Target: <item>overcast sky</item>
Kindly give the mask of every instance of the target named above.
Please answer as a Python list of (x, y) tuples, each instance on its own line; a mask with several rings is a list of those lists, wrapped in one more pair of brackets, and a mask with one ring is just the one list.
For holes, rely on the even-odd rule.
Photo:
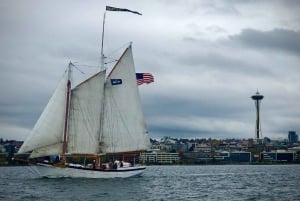
[(0, 0), (0, 95), (0, 138), (24, 140), (34, 125), (53, 92), (69, 62), (74, 62), (82, 72), (97, 70), (100, 64), (100, 50), (102, 23), (105, 5), (129, 9), (141, 12), (143, 16), (122, 12), (106, 12), (105, 50), (109, 58), (116, 59), (116, 50), (124, 50), (129, 41), (133, 41), (133, 53), (137, 72), (151, 72), (155, 77), (155, 82), (149, 85), (140, 85), (140, 90), (150, 137), (157, 138), (168, 136), (179, 138), (253, 138), (255, 131), (255, 106), (250, 97), (258, 90), (264, 96), (261, 107), (262, 136), (273, 138), (287, 138), (288, 131), (293, 130), (300, 134), (300, 2), (296, 0), (279, 1), (275, 0), (230, 0), (226, 1), (200, 0), (102, 1), (94, 0), (79, 1)]

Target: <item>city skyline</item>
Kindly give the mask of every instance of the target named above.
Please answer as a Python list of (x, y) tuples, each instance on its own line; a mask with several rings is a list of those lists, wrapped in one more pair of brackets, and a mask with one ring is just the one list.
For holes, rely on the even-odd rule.
[[(166, 136), (189, 138), (199, 137), (208, 138), (253, 138), (255, 133), (255, 109), (250, 98), (257, 90), (265, 96), (261, 104), (260, 119), (262, 126), (262, 137), (286, 138), (288, 131), (300, 132), (300, 110), (298, 101), (300, 97), (300, 56), (300, 20), (299, 16), (300, 4), (296, 1), (238, 1), (176, 1), (171, 4), (167, 1), (92, 1), (82, 2), (58, 1), (13, 1), (2, 2), (0, 8), (1, 40), (0, 55), (1, 79), (0, 91), (1, 95), (0, 110), (0, 138), (22, 140), (26, 138), (43, 110), (69, 62), (72, 61), (84, 75), (75, 69), (79, 75), (86, 76), (97, 70), (100, 65), (100, 44), (103, 14), (106, 5), (134, 10), (140, 12), (142, 16), (121, 12), (107, 12), (104, 50), (109, 59), (115, 59), (115, 54), (107, 55), (132, 40), (136, 71), (153, 73), (155, 83), (139, 86), (142, 102), (150, 137), (155, 138)], [(106, 66), (111, 68), (112, 63)]]

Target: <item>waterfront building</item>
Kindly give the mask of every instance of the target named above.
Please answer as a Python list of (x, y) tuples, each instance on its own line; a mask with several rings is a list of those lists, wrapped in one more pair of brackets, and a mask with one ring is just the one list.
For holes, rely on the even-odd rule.
[(141, 153), (140, 158), (140, 162), (154, 164), (172, 164), (177, 163), (180, 159), (180, 158), (178, 153), (174, 153), (160, 152), (155, 151), (151, 152)]
[(243, 163), (248, 162), (246, 163), (251, 163), (252, 159), (252, 157), (251, 152), (239, 151), (230, 151), (232, 152), (224, 151), (216, 151), (214, 157), (216, 159), (220, 161), (227, 162), (239, 163)]
[(7, 165), (8, 163), (8, 153), (6, 152), (0, 152), (0, 166), (3, 165)]
[(172, 144), (172, 151), (170, 152), (188, 152), (189, 148), (187, 143), (182, 143), (178, 142), (174, 144)]
[(245, 162), (249, 163), (247, 162), (251, 163), (252, 159), (251, 152), (246, 152), (240, 151), (242, 152), (230, 152), (229, 157), (227, 158), (225, 158), (223, 159), (229, 161), (234, 162)]
[(194, 149), (194, 152), (197, 152), (210, 153), (212, 148), (211, 145), (204, 143), (199, 143), (198, 145), (197, 143)]
[(5, 148), (4, 145), (0, 144), (0, 165), (7, 165), (8, 163), (8, 159), (7, 161), (8, 157), (8, 153), (7, 153)]
[(288, 142), (291, 144), (298, 142), (298, 136), (295, 131), (289, 131), (288, 136)]
[(278, 151), (266, 152), (261, 152), (260, 155), (260, 160), (269, 161), (289, 162), (295, 161), (297, 157), (297, 156), (296, 152), (290, 151), (280, 150), (276, 150)]

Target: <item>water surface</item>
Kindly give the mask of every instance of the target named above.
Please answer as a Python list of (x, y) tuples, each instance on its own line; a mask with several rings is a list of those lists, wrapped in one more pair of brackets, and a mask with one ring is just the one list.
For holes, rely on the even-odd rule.
[(212, 166), (149, 166), (142, 176), (124, 179), (74, 179), (68, 178), (54, 179), (38, 178), (30, 171), (28, 167), (0, 167), (0, 200), (75, 200), (91, 200), (159, 200), (271, 200), (300, 200), (300, 192), (299, 188), (300, 180), (300, 165), (222, 165)]

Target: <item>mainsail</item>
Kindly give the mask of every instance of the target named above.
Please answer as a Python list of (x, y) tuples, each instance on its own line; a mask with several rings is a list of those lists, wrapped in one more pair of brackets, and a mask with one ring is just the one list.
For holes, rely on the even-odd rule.
[(82, 83), (73, 89), (71, 95), (70, 111), (69, 122), (68, 136), (67, 143), (68, 141), (67, 151), (70, 153), (74, 153), (97, 154), (99, 151), (100, 123), (100, 115), (103, 110), (104, 93), (105, 71), (102, 71)]
[(59, 83), (55, 91), (31, 132), (28, 138), (27, 138), (18, 152), (19, 153), (23, 153), (33, 151), (30, 157), (32, 158), (49, 155), (53, 155), (60, 154), (62, 150), (62, 139), (65, 109), (66, 96), (67, 74), (65, 73), (62, 79)]
[[(104, 121), (101, 139), (101, 152), (106, 153), (125, 152), (141, 150), (145, 150), (149, 148), (150, 139), (147, 133), (145, 120), (143, 115), (140, 97), (136, 80), (136, 75), (133, 58), (131, 44), (125, 51), (107, 78), (105, 85), (105, 99), (104, 116), (103, 114)], [(122, 84), (118, 85), (114, 85), (109, 81), (112, 79), (122, 79)]]

